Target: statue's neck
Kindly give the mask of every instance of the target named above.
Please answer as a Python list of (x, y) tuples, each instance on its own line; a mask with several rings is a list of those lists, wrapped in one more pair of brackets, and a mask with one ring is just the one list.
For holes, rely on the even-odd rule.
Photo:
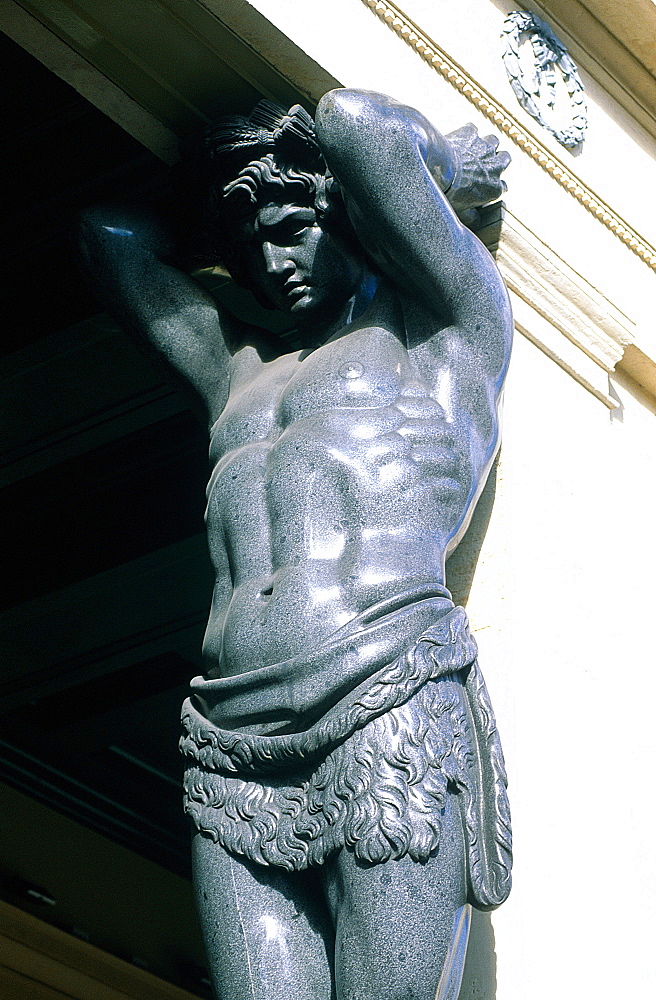
[(302, 336), (304, 343), (309, 350), (313, 350), (331, 340), (338, 339), (348, 326), (361, 316), (369, 307), (377, 291), (380, 279), (367, 268), (364, 271), (362, 279), (353, 295), (346, 301), (340, 310), (323, 322), (319, 321), (314, 317), (313, 321), (309, 321), (305, 329), (299, 327), (299, 332)]

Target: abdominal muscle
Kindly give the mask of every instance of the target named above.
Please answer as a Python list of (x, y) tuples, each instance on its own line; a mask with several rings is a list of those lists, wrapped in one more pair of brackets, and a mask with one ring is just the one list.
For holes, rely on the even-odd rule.
[[(223, 457), (211, 488), (208, 509), (208, 530), (217, 565), (230, 566), (232, 589), (220, 578), (203, 646), (208, 676), (228, 676), (266, 666), (313, 650), (347, 622), (380, 601), (440, 587), (444, 581), (444, 560), (450, 527), (462, 514), (462, 492), (454, 465), (454, 457), (436, 431), (436, 415), (424, 421), (389, 405), (356, 412), (343, 409), (299, 419), (272, 440), (249, 443)], [(413, 420), (411, 433), (399, 433)]]

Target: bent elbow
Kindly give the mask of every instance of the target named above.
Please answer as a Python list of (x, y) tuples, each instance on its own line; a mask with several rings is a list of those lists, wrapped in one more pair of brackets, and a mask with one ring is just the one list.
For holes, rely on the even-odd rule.
[(340, 181), (351, 180), (369, 172), (373, 165), (403, 152), (412, 138), (408, 120), (404, 115), (402, 106), (388, 96), (368, 91), (339, 89), (328, 92), (321, 100), (316, 115), (316, 133), (318, 141), (332, 170)]
[(316, 132), (319, 143), (326, 152), (349, 144), (352, 140), (353, 132), (358, 130), (358, 122), (366, 116), (366, 105), (363, 93), (355, 90), (336, 89), (329, 92), (322, 97), (317, 108), (315, 119)]
[(376, 134), (384, 119), (389, 127), (391, 117), (398, 112), (400, 105), (393, 99), (381, 94), (369, 91), (342, 88), (331, 91), (324, 95), (318, 105), (315, 122), (318, 138), (322, 147), (346, 147), (360, 136)]
[(366, 98), (371, 96), (368, 92), (345, 88), (336, 88), (326, 93), (319, 101), (316, 117), (317, 124), (325, 125), (336, 116), (344, 118), (355, 117), (359, 115)]

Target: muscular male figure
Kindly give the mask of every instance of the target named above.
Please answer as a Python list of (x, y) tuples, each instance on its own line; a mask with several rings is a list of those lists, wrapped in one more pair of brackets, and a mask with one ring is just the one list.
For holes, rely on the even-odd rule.
[(508, 362), (512, 325), (506, 290), (489, 253), (454, 214), (498, 198), (506, 157), (469, 130), (445, 139), (419, 113), (378, 94), (339, 90), (321, 100), (315, 124), (300, 107), (285, 113), (264, 102), (246, 119), (226, 119), (209, 133), (204, 147), (207, 209), (218, 252), (235, 279), (253, 290), (261, 302), (292, 316), (301, 348), (289, 353), (222, 311), (191, 277), (169, 264), (170, 250), (153, 229), (116, 209), (88, 212), (82, 227), (85, 259), (107, 304), (129, 328), (148, 338), (197, 390), (209, 414), (212, 472), (208, 490), (207, 529), (216, 582), (204, 645), (206, 674), (195, 680), (183, 713), (187, 808), (195, 823), (194, 866), (200, 913), (216, 994), (223, 1000), (361, 1000), (413, 998), (458, 997), (467, 901), (486, 909), (499, 904), (509, 892), (509, 831), (503, 764), (494, 723), (463, 612), (454, 608), (445, 585), (445, 558), (464, 532), (497, 450), (499, 398)]

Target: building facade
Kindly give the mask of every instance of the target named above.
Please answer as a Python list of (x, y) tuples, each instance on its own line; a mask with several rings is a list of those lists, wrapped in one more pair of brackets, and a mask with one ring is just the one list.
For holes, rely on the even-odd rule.
[[(3, 0), (0, 17), (7, 57), (39, 95), (31, 103), (14, 78), (6, 117), (16, 250), (5, 272), (16, 303), (2, 375), (9, 404), (3, 486), (12, 559), (4, 625), (8, 654), (0, 688), (3, 725), (0, 766), (7, 812), (4, 895), (22, 914), (6, 909), (4, 976), (17, 997), (92, 996), (96, 974), (111, 996), (203, 996), (203, 978), (187, 880), (185, 827), (177, 813), (176, 704), (197, 662), (211, 584), (202, 534), (203, 435), (185, 400), (95, 307), (76, 275), (64, 232), (75, 209), (108, 196), (151, 197), (167, 185), (163, 165), (175, 163), (178, 138), (220, 113), (246, 110), (262, 96), (312, 109), (325, 90), (342, 85), (386, 92), (419, 109), (444, 132), (470, 121), (484, 134), (495, 132), (512, 156), (505, 204), (484, 219), (480, 234), (494, 254), (511, 293), (517, 336), (505, 397), (503, 446), (468, 533), (449, 561), (448, 584), (469, 614), (503, 739), (513, 814), (516, 865), (512, 898), (493, 915), (476, 913), (460, 1000), (650, 996), (656, 984), (649, 949), (656, 893), (651, 814), (655, 689), (652, 615), (656, 545), (652, 514), (656, 461), (656, 210), (652, 193), (656, 138), (656, 7), (651, 0), (540, 0), (517, 11), (506, 0), (330, 0), (168, 0), (123, 4), (92, 0)], [(255, 318), (254, 307), (217, 273), (203, 276), (218, 297)], [(76, 959), (63, 935), (79, 921), (90, 940)], [(27, 886), (45, 887), (57, 901), (39, 912)], [(106, 958), (109, 952), (140, 958), (151, 972)], [(121, 890), (102, 888), (122, 866)], [(70, 954), (69, 978), (54, 966)]]

